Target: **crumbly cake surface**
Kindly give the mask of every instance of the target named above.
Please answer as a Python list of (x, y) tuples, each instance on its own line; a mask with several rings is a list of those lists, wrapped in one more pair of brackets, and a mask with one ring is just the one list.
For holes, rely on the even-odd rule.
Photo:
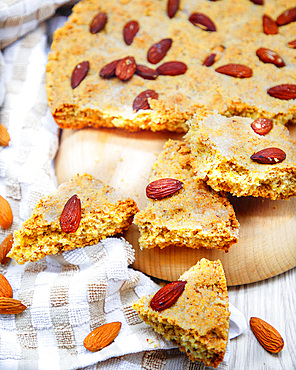
[[(75, 129), (88, 126), (99, 127), (117, 127), (131, 130), (148, 129), (155, 131), (166, 129), (180, 132), (187, 131), (186, 121), (201, 107), (216, 110), (225, 116), (238, 115), (254, 117), (269, 117), (280, 123), (294, 122), (296, 117), (296, 99), (283, 100), (267, 95), (267, 89), (280, 84), (295, 84), (296, 71), (295, 49), (287, 47), (287, 43), (295, 39), (296, 29), (296, 21), (280, 27), (277, 35), (267, 35), (263, 32), (262, 17), (265, 13), (275, 19), (285, 10), (292, 7), (291, 0), (273, 0), (265, 1), (263, 6), (257, 5), (248, 0), (199, 1), (181, 0), (179, 10), (171, 20), (166, 13), (167, 1), (143, 0), (126, 1), (118, 0), (82, 0), (74, 7), (73, 12), (64, 26), (55, 32), (47, 67), (47, 90), (49, 106), (56, 121), (61, 127)], [(189, 67), (185, 74), (176, 76), (160, 76), (155, 80), (147, 80), (135, 75), (128, 82), (123, 82), (117, 78), (104, 79), (99, 76), (100, 68), (113, 61), (127, 56), (133, 56), (138, 64), (142, 64), (154, 69), (167, 61), (181, 61)], [(173, 40), (171, 48), (163, 59), (156, 65), (147, 62), (147, 51), (155, 43), (168, 37)], [(237, 78), (218, 73), (214, 69), (230, 63), (242, 64), (252, 68), (253, 74), (251, 78)], [(135, 96), (148, 89), (156, 90), (160, 97), (150, 101), (150, 109), (134, 112), (132, 107)], [(217, 32), (208, 32), (192, 24), (188, 19), (193, 12), (199, 12), (208, 16), (216, 24)], [(280, 68), (270, 63), (263, 63), (256, 55), (256, 50), (263, 47), (273, 50), (281, 56), (286, 65)], [(70, 83), (72, 72), (75, 66), (83, 61), (89, 61), (90, 68), (85, 79), (73, 90)], [(122, 34), (124, 25), (131, 20), (139, 21), (140, 28), (131, 45), (127, 46), (124, 42)], [(108, 14), (108, 21), (104, 29), (96, 34), (89, 33), (89, 25), (92, 19), (100, 10)], [(219, 59), (210, 68), (202, 65), (206, 57), (213, 53), (221, 45), (226, 48)]]
[[(288, 129), (281, 125), (275, 125), (267, 135), (259, 135), (251, 128), (252, 118), (238, 117), (227, 118), (218, 114), (196, 114), (195, 118), (189, 121), (190, 128), (184, 139), (190, 143), (193, 158), (192, 165), (197, 177), (205, 179), (210, 186), (217, 191), (224, 191), (229, 192), (236, 196), (250, 196), (277, 199), (285, 199), (296, 195), (296, 143), (291, 139)], [(286, 160), (275, 164), (263, 164), (255, 162), (250, 158), (253, 154), (263, 149), (273, 147), (281, 149), (286, 153)]]
[[(108, 236), (112, 236), (121, 232), (129, 227), (132, 222), (134, 214), (138, 211), (136, 203), (131, 199), (125, 197), (114, 189), (89, 175), (76, 175), (71, 180), (60, 185), (56, 192), (49, 195), (41, 199), (36, 205), (30, 218), (24, 222), (20, 229), (14, 232), (14, 240), (13, 247), (8, 255), (22, 265), (25, 261), (36, 261), (47, 255), (56, 254), (65, 251), (94, 244)], [(76, 194), (81, 202), (81, 218), (79, 226), (76, 232), (68, 233), (63, 232), (60, 225), (60, 216), (67, 201)]]
[(198, 248), (202, 247), (222, 249), (227, 252), (231, 245), (237, 242), (239, 226), (232, 206), (227, 198), (212, 190), (204, 181), (195, 179), (191, 163), (191, 155), (189, 146), (184, 142), (177, 140), (168, 140), (153, 166), (149, 180), (152, 181), (163, 178), (173, 178), (183, 182), (183, 188), (171, 196), (159, 200), (147, 199), (147, 206), (135, 215), (134, 222), (139, 228), (140, 234), (139, 242), (140, 248), (152, 248), (156, 247), (163, 248), (173, 245), (183, 247)]
[(226, 281), (222, 265), (220, 261), (210, 261), (204, 258), (183, 274), (178, 280), (187, 281), (185, 288), (182, 294), (172, 306), (160, 312), (153, 310), (150, 306), (150, 302), (154, 295), (145, 296), (134, 302), (133, 307), (138, 313), (142, 320), (153, 328), (158, 333), (163, 335), (166, 339), (174, 342), (179, 346), (180, 350), (186, 353), (192, 361), (201, 361), (207, 366), (212, 366), (216, 368), (223, 360), (225, 353), (228, 339), (229, 325), (229, 305)]

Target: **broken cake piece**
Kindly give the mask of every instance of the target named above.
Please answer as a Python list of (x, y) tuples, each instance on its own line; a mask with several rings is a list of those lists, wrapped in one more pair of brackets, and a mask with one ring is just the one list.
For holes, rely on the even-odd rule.
[(29, 219), (24, 222), (20, 229), (14, 232), (14, 243), (9, 255), (20, 264), (29, 261), (36, 261), (46, 256), (94, 244), (107, 237), (121, 233), (129, 227), (138, 208), (134, 200), (127, 198), (108, 185), (104, 184), (90, 175), (85, 174), (75, 176), (71, 180), (60, 185), (56, 192), (43, 198), (38, 202)]
[(184, 138), (190, 145), (194, 159), (192, 165), (196, 176), (205, 180), (214, 190), (228, 192), (238, 197), (243, 196), (250, 196), (274, 199), (286, 199), (296, 195), (296, 143), (291, 139), (288, 129), (282, 125), (273, 124), (272, 120), (262, 118), (254, 120), (250, 118), (236, 116), (228, 118), (218, 114), (204, 112), (200, 114), (196, 114), (194, 118), (188, 121), (190, 129)]
[(146, 192), (148, 198), (146, 207), (135, 215), (134, 222), (138, 227), (140, 232), (139, 244), (141, 249), (158, 247), (163, 248), (173, 245), (183, 247), (198, 248), (202, 247), (220, 249), (227, 252), (232, 244), (237, 243), (238, 237), (239, 225), (232, 206), (227, 198), (212, 190), (204, 181), (195, 179), (191, 163), (191, 153), (189, 145), (179, 140), (168, 140), (153, 166), (150, 177), (150, 183), (147, 187)]
[(167, 284), (154, 295), (145, 296), (134, 302), (133, 307), (138, 313), (141, 319), (158, 333), (162, 335), (168, 340), (172, 341), (177, 344), (181, 351), (185, 352), (192, 361), (201, 361), (207, 366), (213, 366), (215, 369), (223, 360), (227, 346), (229, 329), (229, 316), (230, 318), (228, 295), (226, 281), (223, 268), (220, 261), (210, 261), (204, 258), (192, 267), (181, 276), (178, 281)]

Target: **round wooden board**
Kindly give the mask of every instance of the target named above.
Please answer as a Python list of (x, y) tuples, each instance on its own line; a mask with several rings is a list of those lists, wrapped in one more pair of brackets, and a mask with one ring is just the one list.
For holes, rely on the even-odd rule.
[[(132, 225), (125, 235), (126, 239), (134, 246), (136, 258), (133, 267), (151, 276), (169, 281), (178, 279), (181, 274), (192, 266), (203, 257), (213, 260), (219, 258), (222, 262), (227, 280), (227, 285), (231, 286), (251, 283), (275, 276), (296, 266), (296, 199), (272, 201), (249, 197), (241, 198), (229, 197), (241, 226), (240, 231), (239, 242), (231, 247), (228, 253), (222, 251), (214, 250), (173, 247), (163, 249), (155, 248), (147, 250), (140, 250), (138, 243), (139, 234), (136, 226)], [(181, 135), (166, 133), (155, 133), (147, 132), (131, 133), (114, 129), (85, 129), (76, 131), (68, 130), (62, 130), (60, 145), (56, 160), (56, 173), (59, 184), (66, 181), (78, 173), (88, 173), (132, 198), (137, 202), (139, 209), (143, 208), (146, 203), (145, 189), (148, 182), (150, 171), (158, 153), (162, 150), (164, 143), (168, 138), (177, 139), (182, 139)], [(293, 127), (292, 136), (296, 137), (296, 131)]]

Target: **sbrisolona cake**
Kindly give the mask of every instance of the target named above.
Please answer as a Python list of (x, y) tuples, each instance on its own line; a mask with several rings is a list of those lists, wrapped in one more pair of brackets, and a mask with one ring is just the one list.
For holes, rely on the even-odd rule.
[(254, 120), (250, 118), (236, 116), (228, 118), (218, 114), (203, 113), (197, 115), (188, 122), (190, 128), (184, 139), (190, 144), (193, 158), (192, 165), (196, 176), (205, 180), (215, 191), (225, 191), (237, 196), (250, 196), (277, 199), (286, 199), (296, 195), (296, 143), (291, 139), (288, 129), (282, 125), (276, 125), (272, 121), (264, 119)]
[(127, 198), (111, 187), (104, 184), (90, 175), (76, 175), (71, 180), (60, 185), (56, 192), (41, 199), (37, 204), (30, 218), (24, 222), (20, 229), (14, 232), (14, 243), (9, 256), (21, 264), (27, 261), (37, 261), (45, 256), (94, 244), (106, 237), (121, 233), (129, 227), (132, 222), (134, 215), (138, 210), (136, 203), (131, 199)]
[(158, 292), (155, 295), (145, 296), (134, 302), (133, 307), (138, 313), (142, 320), (149, 325), (158, 333), (162, 335), (168, 340), (172, 341), (178, 345), (181, 351), (185, 352), (192, 361), (201, 361), (207, 366), (217, 367), (223, 360), (227, 346), (229, 329), (229, 318), (230, 314), (227, 287), (223, 268), (220, 261), (210, 261), (203, 258), (196, 265), (192, 267), (181, 276), (177, 282), (170, 283), (166, 285)]
[(200, 108), (213, 109), (226, 116), (235, 115), (272, 118), (279, 123), (295, 122), (296, 114), (296, 62), (295, 55), (296, 15), (291, 0), (268, 0), (262, 5), (250, 0), (225, 0), (221, 1), (181, 0), (175, 10), (171, 4), (178, 4), (178, 0), (173, 2), (149, 0), (124, 1), (120, 0), (82, 0), (73, 8), (73, 12), (64, 26), (55, 32), (47, 67), (47, 91), (49, 105), (54, 118), (60, 127), (76, 129), (88, 126), (99, 127), (116, 127), (131, 130), (149, 129), (153, 131), (164, 130), (183, 132), (187, 131), (186, 121)]
[(191, 163), (191, 153), (189, 145), (179, 140), (167, 140), (163, 150), (158, 156), (153, 166), (146, 192), (148, 196), (146, 207), (135, 215), (134, 222), (138, 227), (140, 232), (139, 244), (142, 249), (155, 247), (164, 248), (173, 245), (183, 247), (198, 248), (202, 247), (220, 249), (227, 252), (232, 244), (237, 243), (238, 237), (239, 225), (232, 206), (227, 198), (212, 190), (204, 181), (195, 179)]

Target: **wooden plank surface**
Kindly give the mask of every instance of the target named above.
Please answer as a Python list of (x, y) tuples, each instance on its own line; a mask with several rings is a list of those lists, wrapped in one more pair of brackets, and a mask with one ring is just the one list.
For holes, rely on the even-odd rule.
[[(229, 197), (241, 225), (239, 242), (231, 247), (229, 253), (216, 250), (197, 249), (173, 247), (163, 249), (155, 248), (148, 250), (140, 250), (138, 244), (138, 229), (133, 225), (125, 236), (134, 246), (136, 253), (136, 260), (133, 267), (151, 276), (166, 280), (175, 280), (186, 270), (203, 257), (210, 259), (221, 259), (226, 274), (228, 286), (252, 283), (272, 277), (291, 269), (296, 266), (296, 231), (295, 227), (296, 209), (296, 199), (272, 201), (249, 197), (241, 198)], [(149, 132), (129, 133), (124, 131), (103, 129), (99, 130), (88, 129), (74, 131), (66, 130), (62, 131), (60, 146), (56, 161), (56, 171), (58, 182), (62, 183), (78, 173), (89, 173), (125, 194), (133, 198), (141, 209), (145, 206), (146, 202), (145, 190), (152, 164), (168, 138), (181, 140), (182, 136), (169, 133), (153, 133)]]

